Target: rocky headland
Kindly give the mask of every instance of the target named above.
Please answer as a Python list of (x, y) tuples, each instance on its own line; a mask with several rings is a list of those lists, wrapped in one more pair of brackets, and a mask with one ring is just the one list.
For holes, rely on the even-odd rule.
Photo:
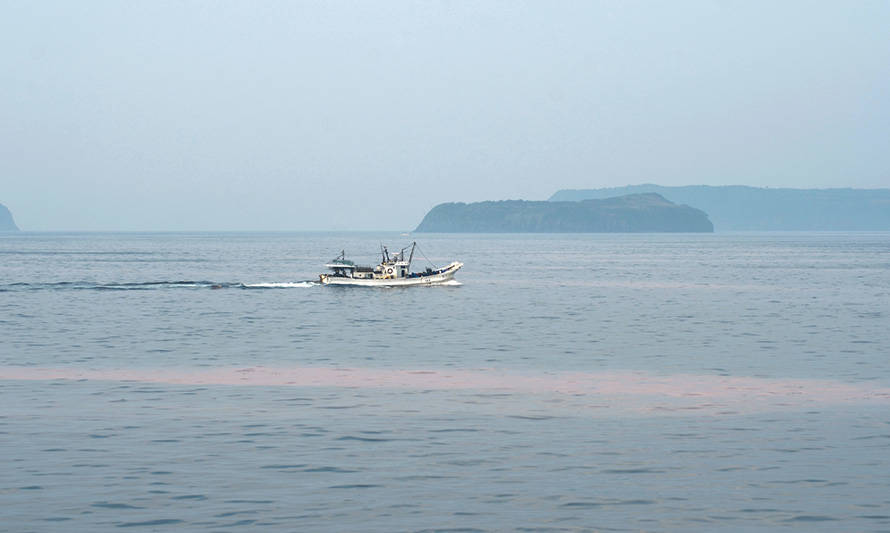
[(670, 202), (660, 195), (651, 194), (634, 194), (605, 199), (574, 201), (529, 201), (515, 200), (468, 203), (446, 203), (438, 205), (428, 212), (415, 231), (453, 233), (467, 232), (486, 233), (572, 233), (597, 232), (713, 232), (713, 226), (705, 212), (695, 208)]
[(2, 204), (0, 204), (0, 231), (19, 231), (19, 229), (16, 225), (14, 221), (13, 217), (10, 211)]

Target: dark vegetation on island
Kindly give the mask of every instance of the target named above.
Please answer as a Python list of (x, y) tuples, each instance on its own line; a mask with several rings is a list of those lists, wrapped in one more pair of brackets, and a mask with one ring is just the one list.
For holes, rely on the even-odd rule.
[(672, 187), (646, 184), (625, 187), (577, 190), (559, 190), (549, 200), (553, 202), (580, 201), (641, 193), (658, 193), (670, 201), (690, 205), (706, 211), (717, 231), (890, 231), (890, 189), (852, 189), (848, 188), (820, 189), (761, 188), (745, 186), (694, 186)]
[(0, 204), (0, 231), (19, 231), (19, 229), (16, 225), (13, 219), (11, 212), (2, 204)]
[(448, 203), (437, 205), (424, 218), (415, 231), (428, 232), (527, 233), (637, 232), (713, 232), (713, 227), (706, 213), (695, 208), (670, 202), (658, 194), (634, 194), (609, 199), (576, 201), (528, 201), (516, 200), (469, 203)]

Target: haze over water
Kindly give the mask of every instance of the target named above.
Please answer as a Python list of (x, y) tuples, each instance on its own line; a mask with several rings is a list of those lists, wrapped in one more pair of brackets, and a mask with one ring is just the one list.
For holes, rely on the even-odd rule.
[(385, 289), (323, 287), (311, 282), (340, 248), (361, 262), (371, 262), (380, 240), (393, 246), (411, 238), (395, 234), (25, 234), (0, 236), (0, 505), (8, 531), (187, 530), (597, 530), (718, 530), (781, 529), (881, 531), (890, 528), (888, 465), (890, 446), (890, 334), (890, 235), (885, 233), (654, 235), (424, 235), (420, 247), (437, 265), (455, 258), (466, 263), (455, 286)]

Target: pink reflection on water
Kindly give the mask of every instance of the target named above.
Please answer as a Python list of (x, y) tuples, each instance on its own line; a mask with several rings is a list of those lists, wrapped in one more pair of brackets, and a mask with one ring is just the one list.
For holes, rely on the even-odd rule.
[(890, 402), (890, 388), (852, 384), (829, 380), (803, 379), (778, 379), (684, 374), (661, 376), (635, 372), (517, 374), (489, 369), (471, 370), (423, 370), (305, 367), (276, 368), (262, 367), (199, 369), (104, 369), (0, 367), (0, 380), (84, 380), (129, 381), (186, 385), (296, 386), (392, 389), (493, 391), (531, 395), (563, 395), (571, 398), (574, 406), (595, 408), (611, 407), (640, 412), (747, 412), (772, 409), (799, 408), (830, 404), (864, 403), (884, 405)]

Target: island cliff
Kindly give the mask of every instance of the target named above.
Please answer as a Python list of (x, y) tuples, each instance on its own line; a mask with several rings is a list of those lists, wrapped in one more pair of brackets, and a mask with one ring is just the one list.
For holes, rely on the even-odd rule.
[(713, 232), (713, 226), (705, 212), (688, 206), (675, 204), (656, 194), (634, 194), (613, 198), (594, 200), (556, 202), (550, 201), (490, 201), (475, 203), (446, 203), (435, 206), (424, 218), (415, 231), (422, 232), (533, 233), (610, 232)]
[(671, 201), (694, 206), (708, 213), (717, 231), (890, 231), (890, 189), (852, 189), (848, 188), (818, 189), (763, 188), (744, 186), (686, 186), (674, 187), (645, 184), (624, 187), (558, 191), (549, 199), (554, 202), (577, 201), (637, 193), (657, 193)]
[(19, 229), (16, 225), (14, 221), (11, 213), (4, 205), (0, 204), (0, 231), (19, 231)]

